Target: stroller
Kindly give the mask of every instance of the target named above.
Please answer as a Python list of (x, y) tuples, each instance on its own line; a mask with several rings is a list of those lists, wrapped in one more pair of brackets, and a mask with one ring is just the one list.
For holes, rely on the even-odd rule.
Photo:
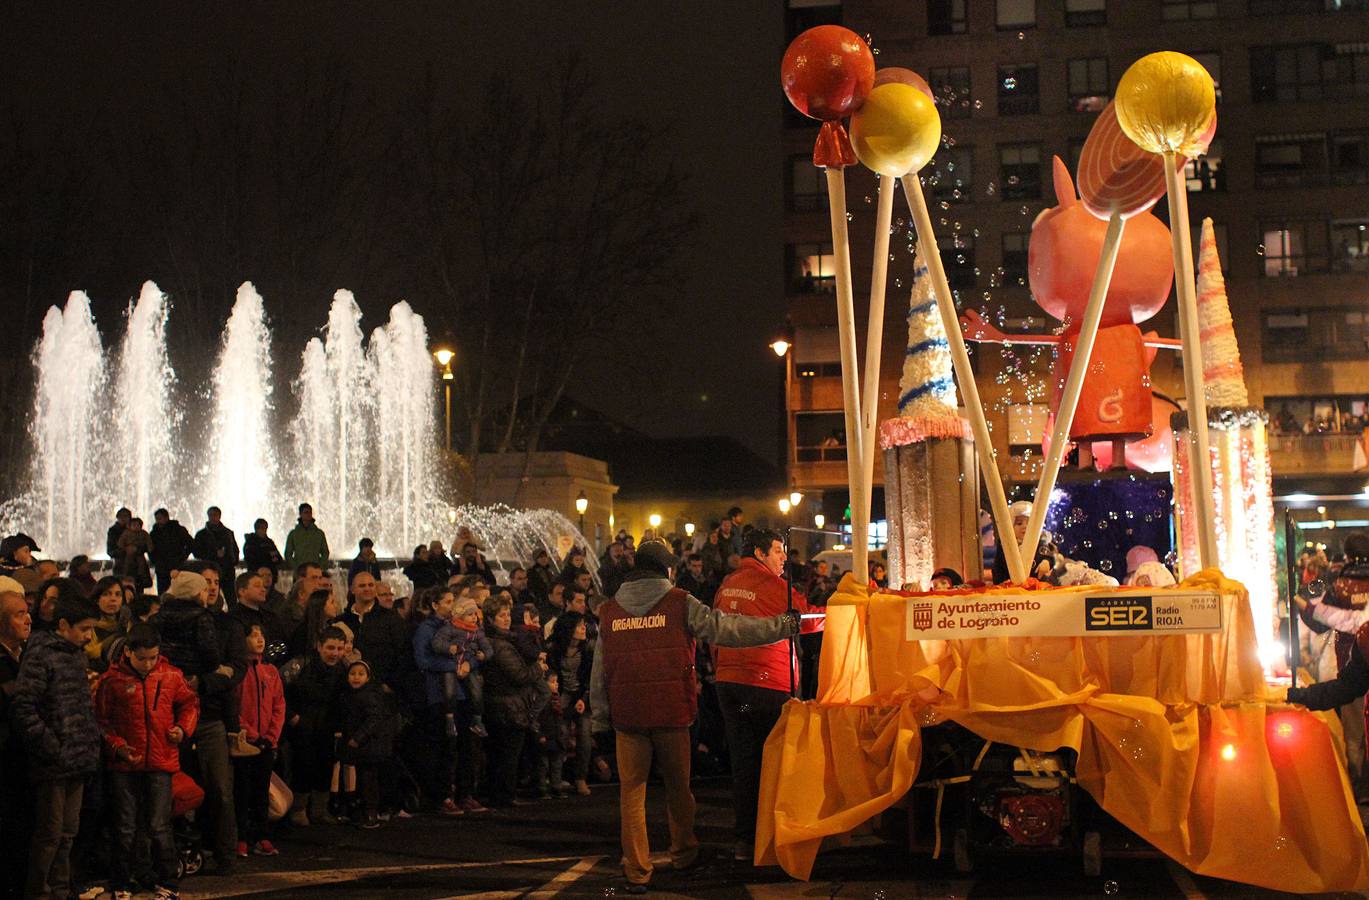
[(177, 879), (197, 874), (203, 868), (204, 860), (199, 829), (195, 821), (194, 813), (203, 803), (205, 796), (203, 789), (188, 775), (183, 772), (176, 772), (172, 778), (172, 829), (177, 857)]

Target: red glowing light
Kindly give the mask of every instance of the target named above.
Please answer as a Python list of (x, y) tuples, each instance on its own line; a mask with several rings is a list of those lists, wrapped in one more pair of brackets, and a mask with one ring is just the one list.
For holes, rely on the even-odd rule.
[(1280, 721), (1274, 727), (1274, 733), (1276, 737), (1286, 740), (1290, 738), (1294, 735), (1294, 727), (1292, 723), (1288, 721)]

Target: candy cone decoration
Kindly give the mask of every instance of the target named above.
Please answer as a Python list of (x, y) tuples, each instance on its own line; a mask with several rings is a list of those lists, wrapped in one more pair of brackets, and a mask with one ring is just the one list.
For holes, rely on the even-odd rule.
[(1245, 407), (1249, 402), (1238, 346), (1233, 326), (1211, 219), (1207, 218), (1202, 222), (1197, 286), (1200, 333), (1204, 349), (1204, 389), (1208, 405), (1224, 407)]
[(929, 271), (919, 245), (915, 262), (915, 271), (908, 317), (908, 341), (899, 390), (898, 417), (884, 421), (880, 427), (880, 445), (884, 448), (906, 445), (930, 437), (964, 437), (967, 423), (958, 414), (953, 368), (948, 339), (940, 317)]

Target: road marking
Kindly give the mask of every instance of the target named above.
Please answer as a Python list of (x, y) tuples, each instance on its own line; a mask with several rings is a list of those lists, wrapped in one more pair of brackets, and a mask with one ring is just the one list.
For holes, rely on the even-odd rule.
[[(577, 879), (605, 857), (556, 856), (508, 860), (476, 861), (433, 864), (277, 871), (223, 879), (224, 884), (200, 889), (183, 890), (182, 895), (190, 900), (213, 900), (268, 892), (301, 886), (339, 884), (386, 875), (515, 866), (528, 866), (575, 863), (568, 872), (562, 873), (538, 890), (544, 889), (564, 878), (588, 861), (588, 865), (569, 878), (566, 884)], [(503, 900), (526, 896), (526, 890), (458, 895), (464, 898), (484, 898), (488, 900)], [(198, 883), (212, 883), (221, 880), (213, 876), (208, 876)]]
[(1170, 875), (1187, 900), (1206, 900), (1206, 895), (1198, 888), (1189, 871), (1172, 860), (1166, 860), (1166, 865)]
[(535, 898), (552, 898), (565, 887), (579, 879), (606, 857), (603, 855), (585, 857), (570, 868), (555, 877), (526, 896), (530, 899)]

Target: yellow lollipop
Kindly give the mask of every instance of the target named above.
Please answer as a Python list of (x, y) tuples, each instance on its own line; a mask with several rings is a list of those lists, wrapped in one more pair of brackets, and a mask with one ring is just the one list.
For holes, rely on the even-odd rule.
[(1163, 51), (1150, 54), (1136, 61), (1124, 74), (1118, 86), (1115, 103), (1118, 122), (1128, 137), (1144, 150), (1158, 154), (1173, 153), (1193, 158), (1206, 151), (1202, 138), (1215, 111), (1215, 89), (1212, 77), (1200, 63), (1185, 54), (1171, 51)]
[(851, 116), (850, 136), (857, 156), (866, 167), (882, 175), (897, 177), (919, 170), (932, 158), (938, 148), (941, 136), (940, 118), (933, 101), (925, 94), (913, 86), (896, 81), (874, 87), (859, 110)]

